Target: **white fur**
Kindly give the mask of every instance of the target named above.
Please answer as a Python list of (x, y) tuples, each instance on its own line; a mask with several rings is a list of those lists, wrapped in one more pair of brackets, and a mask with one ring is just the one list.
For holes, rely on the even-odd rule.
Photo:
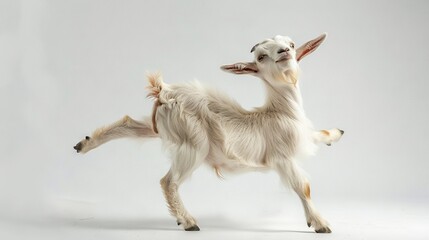
[[(279, 36), (261, 42), (252, 49), (255, 55), (255, 61), (222, 66), (223, 70), (238, 74), (250, 74), (262, 79), (266, 86), (267, 96), (265, 104), (251, 111), (246, 110), (229, 97), (217, 91), (204, 87), (197, 82), (170, 85), (163, 82), (160, 75), (149, 75), (149, 95), (156, 100), (152, 122), (148, 119), (142, 122), (135, 121), (128, 117), (112, 125), (95, 132), (91, 138), (84, 139), (75, 148), (79, 151), (86, 152), (111, 139), (128, 136), (153, 137), (160, 137), (173, 156), (171, 168), (161, 183), (171, 213), (186, 230), (198, 230), (195, 219), (185, 209), (178, 193), (178, 187), (198, 167), (203, 163), (211, 165), (219, 176), (224, 172), (236, 172), (250, 170), (265, 170), (272, 169), (279, 173), (283, 183), (292, 187), (302, 200), (308, 224), (314, 227), (317, 232), (331, 232), (327, 223), (316, 211), (310, 199), (309, 184), (303, 172), (296, 164), (296, 158), (314, 154), (317, 149), (317, 143), (321, 142), (327, 144), (338, 141), (343, 132), (338, 129), (315, 131), (311, 123), (306, 117), (303, 107), (298, 81), (299, 67), (297, 62), (317, 48), (327, 35), (323, 35), (295, 49), (291, 38)], [(149, 129), (155, 130), (149, 133)]]

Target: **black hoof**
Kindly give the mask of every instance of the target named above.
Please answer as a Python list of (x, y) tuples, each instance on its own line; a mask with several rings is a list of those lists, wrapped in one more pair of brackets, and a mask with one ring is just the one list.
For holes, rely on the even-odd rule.
[(85, 137), (86, 140), (90, 140), (90, 137), (88, 136)]
[(311, 227), (311, 222), (307, 222), (307, 226), (310, 227)]
[(330, 146), (331, 146), (331, 143), (329, 143), (325, 145)]
[(339, 130), (341, 134), (342, 135), (343, 135), (345, 131), (343, 130)]
[(331, 233), (331, 231), (329, 227), (324, 227), (326, 228), (322, 228), (314, 231), (317, 233)]
[(182, 223), (178, 221), (177, 220), (177, 225), (181, 225)]
[(185, 231), (200, 231), (200, 229), (197, 225), (193, 225), (195, 226), (192, 226), (188, 228), (185, 229)]
[(82, 149), (82, 143), (80, 142), (73, 147), (77, 152), (78, 154)]

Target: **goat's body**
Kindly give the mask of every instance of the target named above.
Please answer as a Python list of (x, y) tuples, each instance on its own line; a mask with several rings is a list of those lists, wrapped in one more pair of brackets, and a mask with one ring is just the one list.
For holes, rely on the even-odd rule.
[[(293, 99), (276, 96), (280, 93), (272, 93), (271, 98), (278, 98), (279, 103), (292, 106), (285, 111), (281, 109), (271, 108), (268, 104), (252, 111), (245, 110), (233, 100), (220, 92), (205, 88), (197, 82), (171, 85), (164, 84), (158, 96), (159, 105), (156, 112), (156, 123), (160, 137), (169, 147), (176, 149), (185, 144), (197, 151), (200, 158), (197, 162), (203, 161), (216, 169), (229, 172), (242, 171), (246, 169), (268, 169), (276, 166), (276, 161), (294, 161), (297, 157), (312, 154), (317, 147), (312, 136), (313, 130), (310, 121), (306, 119), (302, 109), (302, 105), (297, 98)], [(180, 162), (176, 164), (189, 164)]]
[[(140, 122), (127, 117), (109, 126), (96, 130), (91, 137), (87, 137), (75, 146), (76, 151), (84, 153), (112, 139), (126, 137), (159, 137), (172, 154), (172, 162), (170, 170), (161, 180), (161, 185), (171, 213), (186, 230), (199, 230), (195, 220), (186, 210), (179, 196), (178, 189), (180, 185), (196, 168), (205, 163), (213, 167), (220, 177), (222, 172), (233, 172), (253, 170), (276, 170), (284, 184), (290, 186), (299, 196), (303, 204), (308, 226), (313, 226), (317, 232), (330, 232), (327, 222), (316, 211), (311, 201), (309, 183), (302, 171), (296, 163), (296, 159), (313, 154), (317, 148), (316, 144), (321, 142), (329, 145), (333, 142), (338, 141), (344, 131), (337, 129), (314, 131), (311, 122), (306, 118), (303, 108), (297, 75), (298, 71), (295, 55), (288, 55), (289, 48), (283, 49), (285, 43), (290, 44), (291, 39), (279, 37), (263, 42), (267, 47), (257, 45), (251, 50), (259, 55), (258, 60), (262, 63), (240, 63), (232, 65), (225, 65), (222, 69), (240, 74), (251, 73), (263, 79), (267, 90), (267, 99), (263, 106), (250, 111), (243, 108), (233, 100), (220, 92), (203, 87), (197, 82), (171, 85), (164, 83), (159, 75), (149, 75), (149, 95), (155, 99), (152, 117)], [(300, 59), (312, 51), (325, 39), (323, 35), (296, 50), (300, 53), (296, 59)], [(272, 47), (275, 51), (267, 52)], [(273, 55), (267, 61), (269, 54)]]

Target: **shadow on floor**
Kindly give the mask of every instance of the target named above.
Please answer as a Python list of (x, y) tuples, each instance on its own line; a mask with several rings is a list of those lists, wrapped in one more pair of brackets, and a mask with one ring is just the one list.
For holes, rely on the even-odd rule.
[[(177, 226), (173, 218), (146, 218), (148, 219), (141, 218), (137, 219), (123, 218), (86, 218), (84, 219), (61, 219), (68, 225), (79, 228), (101, 229), (112, 230), (148, 230), (171, 231), (183, 231), (182, 226)], [(293, 233), (315, 233), (311, 230), (305, 231), (285, 229), (275, 229), (247, 226), (246, 223), (236, 222), (226, 218), (220, 217), (207, 217), (205, 218), (199, 218), (198, 221), (202, 231), (210, 231), (214, 230), (254, 232), (275, 233), (288, 232)]]

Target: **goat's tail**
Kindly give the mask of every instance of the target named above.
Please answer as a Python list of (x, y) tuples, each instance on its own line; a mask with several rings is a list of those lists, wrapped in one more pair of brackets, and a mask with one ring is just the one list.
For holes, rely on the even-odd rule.
[(159, 73), (155, 73), (147, 74), (147, 77), (149, 84), (146, 88), (150, 91), (147, 95), (148, 98), (151, 98), (155, 100), (154, 105), (152, 111), (152, 122), (153, 132), (158, 133), (157, 125), (156, 120), (156, 115), (157, 109), (161, 104), (159, 100), (159, 95), (162, 89), (164, 83), (163, 82), (161, 74), (158, 72)]
[(150, 91), (149, 92), (147, 95), (148, 98), (158, 99), (164, 83), (163, 82), (161, 74), (159, 72), (157, 73), (151, 73), (147, 74), (147, 77), (149, 84), (146, 88)]

